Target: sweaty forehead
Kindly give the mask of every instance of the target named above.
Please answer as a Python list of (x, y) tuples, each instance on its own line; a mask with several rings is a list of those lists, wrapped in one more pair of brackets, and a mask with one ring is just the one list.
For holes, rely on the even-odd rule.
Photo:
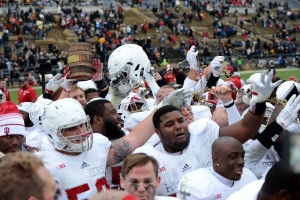
[(106, 103), (104, 104), (106, 111), (108, 111), (109, 112), (115, 109), (113, 105), (110, 103)]
[(160, 116), (160, 123), (164, 123), (168, 121), (178, 120), (176, 119), (183, 117), (181, 113), (182, 112), (177, 111), (176, 109), (175, 111), (169, 112), (165, 114)]
[(159, 90), (157, 94), (158, 98), (160, 96), (166, 96), (175, 90), (172, 88), (162, 88), (160, 89)]

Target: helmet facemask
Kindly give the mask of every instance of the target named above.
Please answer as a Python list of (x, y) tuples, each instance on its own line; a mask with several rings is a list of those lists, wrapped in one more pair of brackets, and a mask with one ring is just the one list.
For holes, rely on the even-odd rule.
[[(87, 115), (87, 117), (79, 121), (65, 125), (58, 127), (58, 131), (57, 134), (59, 141), (55, 147), (58, 151), (59, 150), (67, 152), (82, 152), (87, 151), (91, 149), (93, 144), (93, 134), (91, 126), (89, 117)], [(79, 135), (69, 136), (64, 136), (65, 129), (66, 129), (78, 126), (78, 125), (82, 125), (85, 127), (86, 131), (83, 133)], [(76, 141), (76, 143), (73, 142)]]
[(116, 94), (114, 95), (120, 96), (124, 98), (125, 97), (130, 93), (132, 88), (131, 87), (129, 83), (129, 79), (128, 75), (124, 72), (120, 72), (112, 78), (111, 87), (114, 88)]

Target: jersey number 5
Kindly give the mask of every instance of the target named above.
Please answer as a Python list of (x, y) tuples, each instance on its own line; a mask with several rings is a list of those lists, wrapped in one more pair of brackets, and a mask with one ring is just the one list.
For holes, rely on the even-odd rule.
[[(85, 192), (91, 189), (87, 183), (67, 190), (66, 189), (66, 193), (67, 195), (69, 200), (78, 200), (77, 195), (78, 194)], [(98, 191), (98, 192), (103, 190), (103, 186), (105, 186), (106, 189), (110, 189), (110, 187), (105, 177), (104, 177), (97, 180), (95, 185)]]

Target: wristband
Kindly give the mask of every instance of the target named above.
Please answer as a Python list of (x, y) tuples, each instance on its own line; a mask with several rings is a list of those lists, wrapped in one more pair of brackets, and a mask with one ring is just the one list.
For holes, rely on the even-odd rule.
[(234, 105), (234, 101), (232, 99), (230, 102), (226, 103), (224, 103), (224, 107), (227, 108), (229, 108), (233, 106)]
[(264, 113), (266, 109), (266, 103), (264, 102), (260, 103), (257, 103), (250, 107), (250, 109), (251, 113), (255, 115), (259, 115), (264, 114)]
[(48, 90), (46, 87), (44, 91), (45, 92), (48, 94), (52, 95), (54, 92), (52, 90)]
[(269, 149), (273, 145), (273, 141), (272, 139), (276, 134), (279, 135), (283, 130), (283, 129), (275, 120), (267, 126), (263, 132), (258, 136), (257, 140), (263, 145), (267, 148)]
[(207, 82), (207, 87), (211, 88), (212, 86), (216, 86), (217, 83), (219, 79), (219, 77), (215, 77), (212, 75), (211, 75)]
[(43, 98), (46, 99), (50, 99), (51, 100), (52, 95), (46, 92), (43, 93)]

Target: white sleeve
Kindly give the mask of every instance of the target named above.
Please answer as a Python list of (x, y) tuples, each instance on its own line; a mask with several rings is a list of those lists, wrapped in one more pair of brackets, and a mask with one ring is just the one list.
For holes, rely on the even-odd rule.
[(246, 166), (249, 170), (250, 169), (254, 168), (259, 161), (264, 157), (268, 150), (268, 148), (264, 147), (258, 140), (254, 140), (250, 145), (245, 148), (245, 168)]
[(181, 88), (186, 89), (191, 89), (195, 87), (196, 83), (196, 81), (192, 80), (191, 79), (187, 77), (184, 81), (183, 87)]
[(229, 108), (227, 108), (225, 107), (228, 118), (228, 124), (230, 125), (235, 123), (241, 120), (242, 118), (237, 109), (236, 105), (235, 104)]
[(148, 82), (148, 84), (151, 90), (155, 100), (156, 102), (157, 93), (160, 88), (156, 82), (157, 81), (152, 81)]
[(205, 89), (206, 85), (207, 85), (207, 81), (203, 75), (196, 85), (194, 89), (196, 90), (194, 91), (199, 91), (203, 89)]

